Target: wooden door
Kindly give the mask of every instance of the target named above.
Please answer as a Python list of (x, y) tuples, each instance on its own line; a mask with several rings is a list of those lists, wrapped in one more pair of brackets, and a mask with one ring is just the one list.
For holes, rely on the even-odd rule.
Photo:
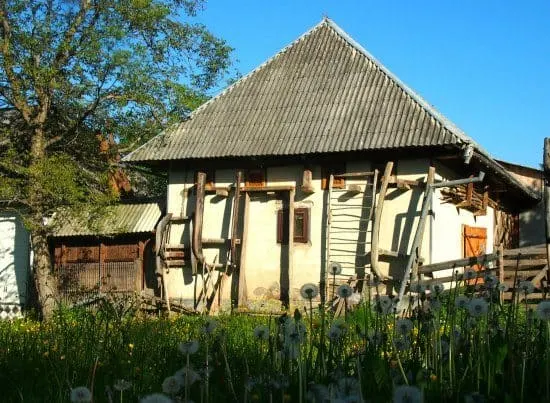
[[(464, 257), (473, 257), (481, 255), (486, 253), (487, 239), (487, 228), (474, 227), (466, 226), (465, 224), (463, 231), (464, 246), (463, 247), (464, 253)], [(482, 265), (477, 264), (472, 266), (472, 269), (479, 271), (483, 269)], [(478, 279), (476, 283), (482, 283), (482, 280)]]

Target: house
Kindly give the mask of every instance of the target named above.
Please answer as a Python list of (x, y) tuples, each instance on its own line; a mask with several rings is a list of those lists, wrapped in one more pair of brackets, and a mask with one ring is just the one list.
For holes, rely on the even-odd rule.
[(544, 172), (540, 169), (538, 169), (505, 161), (497, 160), (508, 172), (540, 197), (540, 201), (532, 207), (521, 212), (517, 218), (518, 243), (520, 247), (539, 245), (546, 243), (545, 227), (544, 220), (545, 214), (543, 198), (544, 185)]
[[(92, 293), (100, 292), (123, 293), (144, 293), (154, 295), (159, 291), (156, 274), (155, 235), (156, 227), (163, 213), (165, 203), (151, 200), (144, 201), (134, 200), (114, 205), (93, 221), (88, 213), (77, 216), (71, 216), (68, 220), (64, 214), (50, 241), (54, 269), (57, 275), (61, 297), (65, 300), (73, 301)], [(91, 220), (92, 224), (85, 222)]]
[(29, 301), (31, 287), (29, 286), (31, 270), (30, 247), (30, 234), (25, 228), (19, 214), (13, 209), (2, 206), (0, 206), (0, 319), (18, 317)]
[(168, 172), (167, 213), (158, 228), (164, 234), (157, 250), (166, 258), (177, 252), (183, 259), (159, 262), (166, 283), (167, 295), (199, 309), (238, 307), (244, 309), (276, 310), (300, 299), (300, 287), (307, 282), (321, 286), (321, 302), (332, 297), (332, 283), (350, 282), (360, 291), (369, 276), (395, 280), (394, 292), (401, 291), (399, 283), (421, 263), (434, 263), (492, 251), (497, 245), (515, 246), (509, 231), (518, 213), (538, 201), (538, 194), (523, 184), (474, 141), (407, 86), (328, 18), (324, 20), (243, 78), (195, 110), (187, 119), (163, 132), (124, 158), (128, 163), (146, 164)]

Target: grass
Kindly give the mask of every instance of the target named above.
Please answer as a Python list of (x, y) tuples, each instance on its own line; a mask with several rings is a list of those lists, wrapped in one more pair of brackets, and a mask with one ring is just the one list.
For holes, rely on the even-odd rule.
[(163, 393), (176, 399), (200, 402), (237, 401), (241, 402), (330, 401), (385, 402), (392, 401), (459, 402), (494, 401), (513, 402), (550, 401), (550, 328), (544, 310), (534, 311), (522, 304), (501, 305), (494, 288), (469, 286), (441, 293), (422, 292), (405, 315), (394, 315), (394, 301), (384, 296), (375, 296), (372, 303), (364, 302), (341, 318), (333, 318), (332, 313), (319, 310), (306, 300), (300, 310), (281, 316), (261, 316), (237, 315), (212, 318), (198, 316), (160, 317), (145, 316), (134, 310), (127, 301), (106, 301), (94, 311), (60, 309), (52, 321), (38, 322), (28, 319), (0, 322), (0, 384), (3, 402), (70, 402), (70, 390), (78, 386), (87, 386), (96, 402), (133, 402), (153, 393)]

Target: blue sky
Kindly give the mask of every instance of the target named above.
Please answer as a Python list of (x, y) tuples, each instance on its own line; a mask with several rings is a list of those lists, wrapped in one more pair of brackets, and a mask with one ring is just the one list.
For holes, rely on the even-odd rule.
[(234, 49), (235, 67), (242, 75), (249, 72), (320, 21), (324, 15), (328, 16), (402, 80), (491, 153), (494, 157), (521, 164), (536, 167), (541, 163), (543, 138), (550, 135), (550, 0), (525, 1), (497, 0), (441, 0), (437, 1), (393, 0), (376, 1), (366, 0), (271, 0), (210, 0), (196, 19), (206, 25), (215, 34), (226, 39)]

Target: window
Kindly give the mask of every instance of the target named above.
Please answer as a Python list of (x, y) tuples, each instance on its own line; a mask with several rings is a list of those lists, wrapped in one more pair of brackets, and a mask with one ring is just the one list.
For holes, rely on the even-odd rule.
[[(294, 234), (293, 241), (296, 243), (309, 243), (309, 216), (310, 212), (309, 208), (295, 208), (294, 213)], [(289, 219), (288, 209), (278, 209), (277, 224), (277, 243), (284, 244), (288, 244), (288, 238), (289, 226), (288, 217)]]
[(245, 187), (262, 187), (266, 186), (266, 176), (265, 169), (251, 169), (246, 171), (245, 176)]
[[(321, 170), (322, 177), (321, 184), (321, 189), (326, 190), (329, 188), (329, 182), (331, 174), (342, 174), (346, 172), (345, 163), (340, 163), (338, 164), (324, 165)], [(345, 189), (345, 178), (334, 178), (333, 183), (333, 189)]]

